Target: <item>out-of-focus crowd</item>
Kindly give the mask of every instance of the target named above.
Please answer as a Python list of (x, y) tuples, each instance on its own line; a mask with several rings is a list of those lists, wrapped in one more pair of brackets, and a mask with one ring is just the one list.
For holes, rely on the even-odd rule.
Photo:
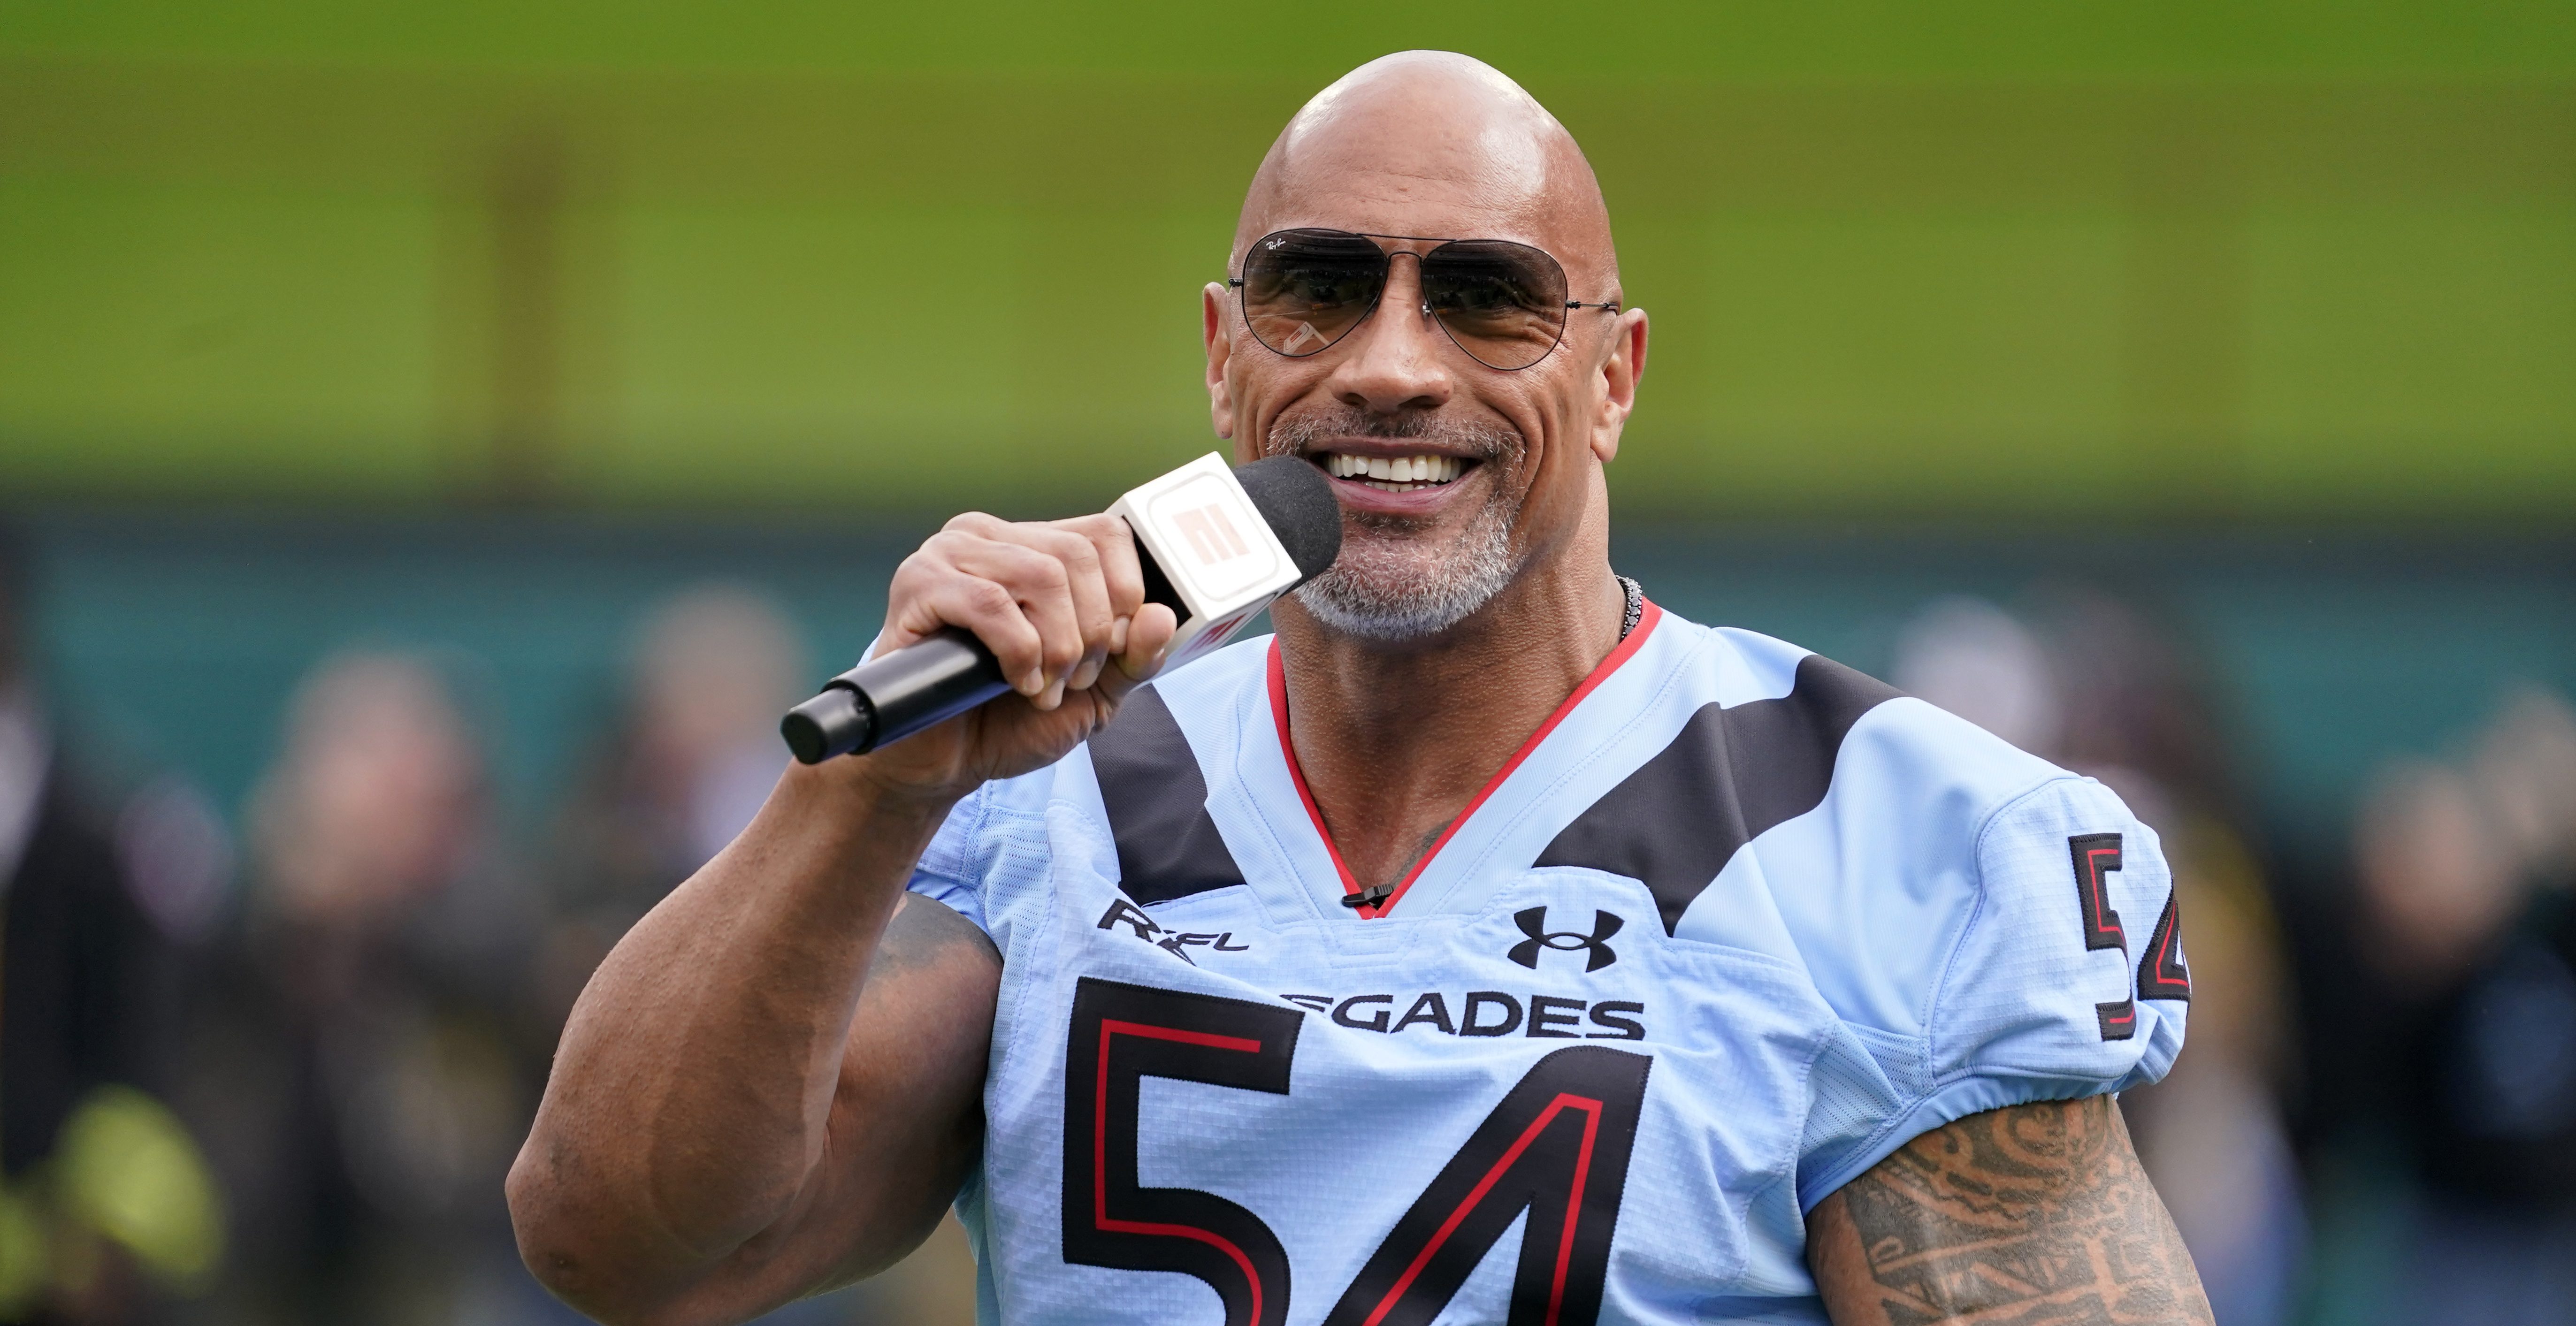
[(1889, 681), (2116, 790), (2161, 839), (2174, 870), (2193, 1000), (2186, 1046), (2168, 1078), (2121, 1101), (2142, 1158), (2189, 1245), (2221, 1326), (2315, 1323), (2576, 1323), (2576, 707), (2539, 685), (2509, 691), (2447, 754), (2395, 761), (2374, 772), (2344, 853), (2325, 862), (2288, 860), (2258, 824), (2224, 699), (2185, 623), (2099, 591), (2063, 586), (2036, 590), (2014, 611), (1970, 598), (1932, 603), (1902, 633)]
[[(683, 592), (654, 611), (633, 640), (623, 713), (582, 763), (577, 783), (533, 833), (509, 834), (489, 780), (488, 736), (435, 658), (357, 649), (319, 660), (296, 690), (277, 752), (233, 833), (206, 797), (175, 776), (122, 787), (91, 776), (57, 731), (30, 648), (24, 568), (1, 556), (0, 716), (0, 1321), (78, 1323), (577, 1323), (518, 1267), (500, 1183), (531, 1117), (558, 1031), (593, 967), (629, 925), (747, 824), (786, 761), (774, 725), (809, 669), (786, 614), (756, 590), (714, 585)], [(780, 1324), (971, 1321), (972, 1269), (953, 1227), (891, 1277), (772, 1314)]]
[[(434, 658), (361, 649), (319, 660), (296, 691), (276, 756), (233, 830), (216, 806), (176, 776), (106, 783), (72, 759), (31, 658), (24, 569), (0, 551), (0, 1321), (406, 1323), (573, 1321), (518, 1268), (499, 1192), (563, 1021), (591, 970), (625, 929), (746, 824), (784, 764), (774, 720), (810, 674), (803, 644), (779, 607), (746, 587), (695, 587), (652, 610), (631, 641), (623, 707), (558, 807), (531, 821), (500, 814), (486, 762), (490, 736)], [(2358, 812), (2347, 864), (2287, 870), (2253, 811), (2222, 695), (2185, 628), (2120, 597), (2060, 587), (2005, 606), (1962, 598), (1928, 604), (1900, 634), (1889, 680), (2116, 789), (2160, 835), (2175, 867), (2195, 998), (2188, 1046), (2171, 1077), (2122, 1105), (2226, 1326), (2289, 1322), (2566, 1321), (2576, 1298), (2576, 709), (2543, 688), (2512, 693), (2447, 756), (2389, 766)], [(782, 1323), (969, 1320), (971, 1270), (953, 1226), (892, 1277), (775, 1314)]]

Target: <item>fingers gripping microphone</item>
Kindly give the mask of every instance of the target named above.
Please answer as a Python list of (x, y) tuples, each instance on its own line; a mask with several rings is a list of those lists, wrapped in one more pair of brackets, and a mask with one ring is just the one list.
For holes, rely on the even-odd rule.
[[(1275, 598), (1329, 567), (1340, 550), (1341, 516), (1328, 479), (1313, 464), (1294, 457), (1275, 457), (1230, 469), (1213, 452), (1125, 494), (1110, 510), (1127, 521), (1136, 537), (1147, 601), (1171, 607), (1180, 624), (1163, 666), (1169, 671), (1221, 647)], [(994, 655), (968, 631), (952, 627), (863, 663), (828, 682), (820, 694), (788, 711), (781, 732), (798, 761), (808, 764), (881, 747), (1012, 691)]]

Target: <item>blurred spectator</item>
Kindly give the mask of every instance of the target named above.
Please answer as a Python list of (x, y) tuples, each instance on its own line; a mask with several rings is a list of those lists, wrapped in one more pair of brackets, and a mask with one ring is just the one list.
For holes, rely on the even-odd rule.
[[(2292, 1313), (2306, 1234), (2299, 1175), (2284, 1118), (2283, 1097), (2296, 1088), (2286, 955), (2210, 684), (2180, 630), (2101, 592), (2061, 587), (2039, 597), (2035, 626), (1981, 600), (1949, 599), (1928, 606), (1902, 633), (1890, 680), (1901, 689), (1960, 714), (2014, 743), (2109, 785), (2160, 838), (2173, 872), (2194, 999), (2186, 1048), (2164, 1082), (2122, 1097), (2139, 1152), (2197, 1262), (2220, 1326), (2271, 1326)], [(2142, 942), (2154, 917), (2124, 918), (2134, 941)]]
[(233, 1320), (402, 1323), (457, 1320), (461, 1301), (516, 1278), (498, 1186), (530, 1112), (542, 1048), (519, 1037), (532, 909), (494, 847), (481, 751), (472, 729), (429, 664), (406, 655), (351, 653), (324, 660), (302, 684), (292, 704), (283, 750), (254, 795), (250, 815), (255, 890), (231, 951), (197, 1011), (185, 1098), (233, 1198), (242, 1234), (239, 1265), (222, 1305)]
[(119, 865), (116, 833), (55, 742), (26, 639), (29, 576), (13, 545), (0, 535), (0, 1195), (0, 1320), (100, 1323), (144, 1320), (151, 1310), (150, 1280), (188, 1288), (213, 1271), (223, 1237), (219, 1212), (198, 1150), (170, 1112), (144, 1090), (164, 1087), (181, 974), (176, 946)]
[(2576, 897), (2576, 714), (2561, 697), (2525, 688), (2502, 703), (2461, 763), (2403, 762), (2386, 768), (2356, 822), (2354, 858), (2360, 899), (2354, 950), (2386, 1005), (2375, 1047), (2405, 1159), (2424, 1192), (2405, 1240), (2401, 1319), (2529, 1323), (2576, 1321)]
[(687, 588), (654, 608), (637, 632), (629, 658), (625, 711), (616, 730), (591, 760), (562, 815), (553, 867), (557, 920), (550, 933), (544, 963), (547, 1000), (559, 1021), (599, 960), (636, 920), (739, 833), (761, 806), (788, 759), (777, 729), (780, 715), (811, 687), (803, 641), (781, 607), (760, 591), (726, 583)]
[(2058, 681), (2045, 644), (2031, 628), (1993, 603), (1959, 595), (1934, 601), (1919, 611), (1900, 633), (1888, 680), (1900, 690), (1923, 699), (1973, 723), (2021, 749), (2049, 758), (2059, 749), (2064, 721)]

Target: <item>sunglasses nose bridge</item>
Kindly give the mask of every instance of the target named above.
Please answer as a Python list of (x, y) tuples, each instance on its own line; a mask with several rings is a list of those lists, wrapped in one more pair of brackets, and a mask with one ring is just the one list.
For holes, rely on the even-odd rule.
[(1386, 291), (1391, 291), (1395, 283), (1395, 258), (1412, 258), (1414, 262), (1414, 301), (1418, 307), (1420, 315), (1427, 318), (1433, 315), (1433, 310), (1424, 281), (1422, 267), (1424, 255), (1408, 249), (1386, 250), (1387, 267), (1381, 299)]

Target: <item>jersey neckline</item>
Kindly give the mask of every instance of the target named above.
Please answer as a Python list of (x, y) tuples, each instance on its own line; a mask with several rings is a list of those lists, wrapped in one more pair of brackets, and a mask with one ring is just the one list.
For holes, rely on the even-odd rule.
[[(1660, 622), (1663, 610), (1647, 599), (1639, 622), (1507, 759), (1450, 822), (1382, 902), (1353, 908), (1361, 919), (1384, 918), (1481, 807), (1581, 702), (1635, 655)], [(1296, 755), (1291, 737), (1281, 649), (1275, 634), (1268, 644), (1266, 664), (1267, 691), (1281, 756), (1313, 829), (1335, 869), (1346, 896), (1362, 891), (1325, 823)]]

